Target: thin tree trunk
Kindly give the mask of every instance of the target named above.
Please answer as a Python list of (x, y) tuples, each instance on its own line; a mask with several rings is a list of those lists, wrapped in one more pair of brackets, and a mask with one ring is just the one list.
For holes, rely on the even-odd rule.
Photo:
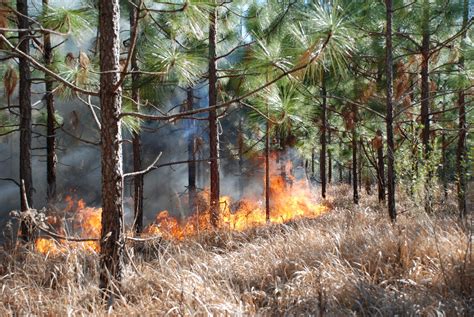
[[(211, 222), (214, 227), (218, 226), (220, 208), (219, 203), (220, 196), (219, 161), (219, 139), (218, 130), (217, 111), (214, 109), (209, 112), (209, 134), (210, 156), (210, 202)], [(216, 48), (217, 40), (216, 36), (217, 20), (217, 7), (211, 10), (209, 18), (209, 65), (208, 69), (209, 75), (209, 107), (215, 106), (217, 103), (217, 84), (216, 61)]]
[[(430, 87), (429, 70), (430, 48), (430, 30), (429, 26), (430, 20), (430, 7), (429, 0), (424, 0), (423, 3), (422, 26), (422, 40), (421, 53), (422, 57), (421, 72), (421, 121), (423, 126), (422, 133), (423, 156), (426, 164), (430, 159), (431, 146), (430, 141)], [(424, 206), (426, 212), (429, 213), (432, 211), (431, 202), (432, 198), (431, 193), (431, 189), (429, 184), (432, 174), (430, 169), (428, 173), (424, 188), (425, 200)]]
[(323, 74), (322, 85), (321, 89), (322, 99), (322, 106), (321, 121), (320, 142), (321, 146), (320, 159), (320, 168), (321, 190), (321, 194), (322, 198), (326, 198), (326, 188), (327, 184), (326, 173), (326, 158), (327, 146), (326, 142), (327, 118), (326, 119), (327, 113), (327, 106), (326, 89), (325, 74)]
[[(327, 182), (330, 183), (332, 182), (332, 154), (330, 149), (328, 147), (327, 151), (328, 159), (328, 171)], [(328, 115), (327, 134), (328, 138), (327, 139), (327, 145), (329, 146), (331, 143), (331, 130), (329, 122), (329, 112)]]
[(315, 150), (313, 147), (311, 155), (311, 169), (312, 177), (316, 176), (315, 175)]
[(393, 125), (393, 62), (392, 39), (392, 21), (393, 13), (392, 0), (386, 0), (386, 56), (387, 98), (386, 104), (387, 110), (386, 122), (387, 136), (387, 190), (388, 210), (389, 216), (392, 222), (396, 222), (395, 193), (395, 181), (394, 158), (394, 148)]
[(381, 142), (377, 148), (377, 167), (378, 165), (377, 172), (378, 196), (379, 203), (385, 201), (385, 174), (384, 167), (383, 146), (383, 135), (381, 130), (377, 130), (377, 136), (380, 138)]
[[(363, 170), (362, 153), (363, 152), (359, 150), (358, 153), (358, 178), (359, 194), (362, 190), (362, 186)], [(362, 145), (363, 140), (361, 136), (359, 139), (358, 147), (359, 146), (359, 144), (361, 149)]]
[(357, 145), (358, 143), (356, 127), (357, 123), (357, 107), (354, 103), (351, 108), (352, 114), (353, 112), (353, 117), (354, 121), (352, 129), (352, 171), (353, 177), (352, 181), (353, 189), (353, 200), (354, 204), (359, 204), (358, 179), (358, 147)]
[[(270, 162), (269, 158), (270, 154), (270, 124), (269, 120), (266, 120), (265, 151), (265, 201), (266, 221), (269, 222), (270, 220)], [(269, 111), (268, 104), (267, 102), (267, 116), (269, 115)]]
[[(142, 174), (134, 175), (134, 232), (140, 234), (143, 230), (143, 212), (144, 208), (143, 204), (144, 194), (144, 177)], [(140, 97), (140, 91), (139, 86), (140, 74), (137, 72), (139, 69), (137, 54), (137, 48), (133, 52), (130, 63), (131, 69), (135, 71), (131, 76), (132, 82), (132, 101), (133, 111), (139, 111)], [(141, 136), (139, 131), (133, 131), (132, 136), (133, 162), (133, 168), (134, 172), (142, 171), (141, 142)], [(129, 4), (130, 36), (132, 36), (132, 30), (138, 28), (137, 21), (138, 9), (136, 5), (138, 5), (138, 1), (134, 0), (134, 2)]]
[(243, 130), (243, 116), (241, 115), (239, 119), (239, 125), (238, 146), (238, 152), (239, 180), (239, 192), (241, 199), (244, 195), (244, 189), (243, 168), (243, 149), (244, 145)]
[[(465, 90), (460, 90), (458, 98), (458, 108), (459, 106), (458, 115), (459, 119), (458, 132), (458, 140), (456, 156), (457, 191), (459, 214), (461, 218), (465, 218), (467, 216), (466, 189), (466, 167), (465, 165), (467, 160), (466, 137), (468, 129), (466, 121), (465, 96)], [(463, 23), (462, 25), (464, 30), (462, 38), (464, 42), (466, 36), (466, 29), (468, 21), (469, 4), (469, 0), (464, 0), (463, 17)], [(464, 56), (461, 56), (459, 62), (459, 66), (462, 71), (464, 68)]]
[[(189, 131), (188, 138), (188, 175), (189, 207), (191, 213), (194, 213), (195, 209), (196, 187), (196, 172), (195, 137), (195, 122), (191, 118), (188, 122), (188, 127)], [(187, 98), (186, 103), (187, 105), (186, 110), (189, 111), (193, 110), (194, 96), (192, 87), (187, 87)]]
[[(46, 74), (45, 77), (45, 81), (46, 93), (45, 98), (47, 109), (47, 201), (50, 206), (56, 201), (56, 166), (57, 162), (56, 149), (55, 126), (55, 110), (53, 90), (53, 82), (52, 77)], [(50, 34), (49, 32), (45, 32), (43, 37), (44, 43), (44, 61), (46, 66), (50, 67), (53, 61), (53, 53)], [(49, 4), (49, 0), (42, 0), (43, 10), (46, 10)]]
[[(24, 185), (20, 187), (21, 210), (26, 211), (28, 207), (33, 207), (33, 188), (32, 179), (31, 156), (32, 128), (32, 121), (31, 117), (32, 113), (31, 98), (31, 73), (29, 63), (27, 58), (19, 57), (19, 74), (20, 78), (19, 89), (20, 130), (20, 142), (19, 167), (20, 185), (23, 181)], [(18, 29), (29, 29), (28, 8), (28, 0), (17, 0), (18, 24)], [(19, 32), (19, 49), (26, 54), (30, 55), (30, 50), (29, 46), (30, 42), (28, 31)], [(20, 235), (22, 239), (26, 241), (30, 239), (31, 233), (26, 223), (22, 222)], [(25, 192), (23, 195), (23, 189)]]
[(120, 116), (122, 99), (121, 94), (121, 87), (117, 87), (120, 75), (120, 11), (119, 0), (99, 0), (100, 54), (100, 84), (101, 126), (102, 180), (102, 227), (100, 243), (100, 287), (104, 296), (113, 302), (113, 295), (116, 291), (115, 287), (119, 287), (123, 275), (124, 263), (124, 225), (122, 199), (123, 189), (122, 174), (122, 141)]

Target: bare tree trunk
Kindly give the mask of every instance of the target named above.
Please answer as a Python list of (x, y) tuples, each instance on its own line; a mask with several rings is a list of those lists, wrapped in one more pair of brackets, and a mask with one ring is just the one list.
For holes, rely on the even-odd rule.
[(394, 148), (393, 125), (393, 62), (392, 39), (392, 23), (393, 11), (392, 0), (386, 0), (386, 56), (387, 98), (386, 104), (387, 110), (386, 120), (387, 138), (387, 166), (388, 170), (387, 175), (387, 188), (388, 210), (389, 215), (392, 222), (396, 222), (395, 193), (395, 181), (394, 158)]
[[(269, 158), (270, 154), (270, 124), (269, 120), (266, 120), (265, 151), (265, 201), (266, 221), (269, 222), (270, 220), (270, 162)], [(269, 111), (268, 104), (267, 105), (267, 116), (269, 115)]]
[[(457, 191), (459, 214), (461, 218), (465, 218), (467, 216), (466, 189), (466, 167), (465, 165), (467, 160), (466, 139), (468, 128), (466, 121), (466, 113), (465, 90), (460, 90), (458, 98), (458, 108), (459, 106), (458, 115), (459, 119), (458, 132), (458, 140), (456, 156)], [(466, 36), (466, 30), (468, 21), (469, 5), (469, 0), (464, 0), (463, 17), (463, 33), (462, 37), (464, 42)], [(461, 56), (459, 63), (460, 70), (464, 69), (464, 56)]]
[[(53, 90), (53, 80), (50, 75), (45, 74), (45, 81), (46, 93), (45, 98), (47, 109), (47, 199), (48, 205), (52, 205), (56, 200), (56, 170), (57, 158), (56, 153), (55, 122), (55, 110)], [(45, 32), (43, 37), (44, 43), (44, 61), (46, 66), (50, 67), (53, 61), (53, 52), (51, 43), (50, 32)], [(43, 10), (46, 10), (49, 4), (49, 0), (42, 0)]]
[(239, 192), (241, 199), (244, 195), (244, 189), (243, 168), (243, 149), (244, 145), (243, 130), (243, 116), (241, 115), (239, 119), (239, 125), (238, 146), (238, 151), (239, 179)]
[(121, 95), (121, 87), (117, 87), (120, 75), (120, 11), (119, 0), (99, 0), (100, 54), (100, 96), (101, 112), (102, 188), (102, 227), (100, 243), (100, 287), (105, 298), (111, 299), (116, 291), (115, 287), (119, 287), (123, 275), (124, 261), (124, 223), (123, 214), (122, 149), (120, 113), (122, 100)]
[[(33, 188), (32, 179), (31, 156), (32, 128), (32, 121), (31, 116), (32, 112), (31, 99), (31, 73), (29, 63), (27, 58), (19, 57), (19, 73), (20, 77), (19, 90), (20, 129), (20, 150), (19, 167), (20, 185), (23, 181), (25, 194), (23, 196), (23, 188), (20, 187), (21, 210), (24, 211), (33, 206)], [(18, 28), (24, 30), (29, 29), (28, 8), (28, 0), (17, 0), (18, 22)], [(18, 46), (21, 51), (28, 55), (30, 54), (30, 50), (29, 46), (30, 42), (28, 31), (19, 32), (19, 42)], [(26, 224), (22, 221), (20, 237), (26, 241), (30, 239), (31, 232)]]
[(312, 177), (316, 176), (315, 175), (315, 150), (313, 147), (311, 155), (311, 169)]
[[(134, 175), (134, 232), (140, 234), (143, 229), (143, 214), (144, 208), (143, 204), (144, 194), (144, 177), (142, 174)], [(131, 69), (135, 71), (132, 75), (132, 100), (133, 111), (139, 111), (140, 97), (140, 93), (139, 84), (140, 74), (137, 72), (139, 69), (137, 54), (137, 49), (135, 49), (131, 58)], [(141, 142), (141, 137), (140, 132), (134, 131), (132, 134), (133, 162), (133, 168), (134, 172), (142, 171)], [(129, 5), (130, 35), (131, 36), (132, 30), (138, 28), (137, 21), (138, 10), (137, 6), (139, 1), (135, 0)]]
[[(217, 112), (216, 109), (209, 111), (209, 134), (210, 156), (210, 202), (211, 222), (214, 227), (218, 226), (220, 208), (219, 204), (220, 196), (219, 161), (219, 140), (218, 129)], [(209, 65), (208, 69), (209, 75), (209, 107), (215, 106), (217, 103), (217, 84), (216, 61), (216, 48), (217, 40), (216, 36), (217, 20), (217, 8), (213, 8), (210, 13), (209, 20)]]
[[(430, 138), (430, 97), (429, 70), (430, 48), (430, 30), (429, 26), (430, 12), (430, 7), (429, 0), (424, 0), (423, 3), (422, 26), (422, 40), (421, 53), (422, 57), (421, 72), (421, 122), (423, 126), (422, 133), (423, 156), (426, 163), (429, 161), (431, 149)], [(429, 213), (432, 211), (431, 202), (432, 199), (431, 194), (431, 189), (427, 181), (431, 178), (431, 171), (429, 171), (425, 181), (424, 192), (425, 199), (424, 207), (426, 212)]]
[(357, 143), (358, 145), (357, 133), (356, 129), (357, 123), (357, 106), (354, 104), (352, 104), (351, 110), (353, 114), (354, 123), (352, 129), (352, 173), (353, 177), (352, 181), (353, 189), (353, 200), (354, 204), (359, 204), (358, 179), (358, 148)]
[[(195, 122), (191, 118), (188, 122), (188, 127), (189, 131), (188, 138), (188, 176), (189, 208), (191, 213), (194, 213), (195, 209), (196, 187), (196, 173), (195, 136)], [(187, 105), (186, 110), (189, 111), (193, 110), (194, 96), (192, 87), (187, 87), (187, 98), (186, 103)]]
[(320, 168), (321, 190), (321, 194), (322, 198), (326, 198), (326, 188), (327, 184), (326, 173), (326, 159), (327, 145), (326, 141), (327, 119), (327, 106), (326, 89), (325, 74), (323, 74), (321, 93), (322, 95), (322, 106), (321, 121), (320, 142), (321, 146), (320, 159)]
[(381, 130), (377, 130), (376, 135), (380, 138), (380, 142), (381, 142), (377, 148), (376, 147), (377, 153), (377, 174), (378, 194), (378, 198), (379, 202), (381, 202), (385, 201), (385, 174), (384, 167), (383, 146), (383, 135)]
[[(332, 182), (332, 154), (330, 149), (327, 149), (328, 161), (328, 171), (327, 182), (330, 183)], [(328, 112), (328, 116), (327, 133), (328, 137), (327, 142), (328, 147), (331, 143), (331, 130), (329, 122), (329, 114)]]

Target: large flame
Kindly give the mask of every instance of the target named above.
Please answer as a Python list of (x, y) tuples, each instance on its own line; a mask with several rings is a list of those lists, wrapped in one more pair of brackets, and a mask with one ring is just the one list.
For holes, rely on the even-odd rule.
[[(276, 158), (273, 154), (270, 166), (270, 222), (279, 224), (302, 218), (314, 218), (329, 210), (327, 206), (317, 202), (311, 186), (306, 179), (298, 180), (292, 175), (292, 164), (289, 160), (286, 164), (278, 164)], [(153, 223), (144, 229), (144, 235), (149, 236), (160, 235), (167, 239), (182, 240), (188, 237), (197, 235), (201, 232), (213, 229), (210, 222), (209, 192), (205, 190), (196, 195), (193, 206), (194, 214), (184, 219), (179, 219), (170, 215), (166, 210), (158, 213)], [(242, 231), (267, 224), (264, 195), (259, 198), (247, 198), (234, 202), (227, 196), (221, 197), (218, 226), (220, 230)], [(84, 200), (76, 200), (68, 195), (65, 200), (66, 205), (64, 210), (65, 215), (72, 215), (70, 219), (71, 229), (69, 235), (86, 238), (99, 238), (101, 230), (101, 208), (86, 207)], [(48, 238), (41, 237), (36, 240), (36, 249), (42, 253), (58, 254), (69, 248), (99, 251), (99, 242), (65, 242), (59, 243)], [(62, 234), (66, 234), (67, 230), (61, 229)]]
[[(280, 167), (276, 162), (275, 155), (272, 155), (270, 167), (270, 200), (271, 204), (270, 217), (270, 223), (283, 223), (302, 218), (314, 218), (329, 210), (327, 206), (318, 203), (307, 179), (296, 180), (292, 173), (292, 162), (288, 161)], [(195, 213), (190, 217), (182, 221), (170, 216), (167, 210), (159, 212), (154, 222), (145, 229), (145, 233), (151, 235), (160, 234), (167, 238), (181, 240), (189, 236), (195, 235), (202, 231), (211, 229), (210, 220), (209, 195), (208, 190), (198, 194), (198, 198), (195, 204)], [(222, 196), (220, 202), (220, 215), (218, 227), (222, 229), (241, 231), (254, 227), (262, 226), (267, 223), (264, 199), (243, 199), (235, 203), (227, 196)]]

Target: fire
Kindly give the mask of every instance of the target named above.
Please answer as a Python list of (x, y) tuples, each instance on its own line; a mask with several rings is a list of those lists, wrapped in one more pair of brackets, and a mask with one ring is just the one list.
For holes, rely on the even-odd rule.
[[(292, 173), (292, 163), (288, 162), (279, 168), (273, 155), (270, 167), (270, 200), (271, 204), (270, 217), (270, 222), (279, 224), (302, 218), (315, 218), (330, 209), (326, 206), (318, 203), (307, 180), (296, 180)], [(196, 204), (196, 212), (190, 217), (182, 221), (170, 216), (168, 211), (159, 212), (154, 222), (145, 229), (145, 233), (149, 235), (161, 234), (166, 238), (173, 238), (179, 240), (195, 235), (202, 231), (211, 229), (209, 209), (209, 194), (207, 190), (199, 194), (199, 200)], [(265, 201), (261, 199), (253, 200), (245, 198), (234, 204), (230, 197), (222, 196), (220, 202), (219, 228), (242, 232), (250, 228), (266, 225)], [(285, 172), (281, 173), (282, 168)]]
[[(270, 223), (280, 224), (303, 218), (315, 218), (328, 211), (328, 207), (317, 202), (311, 186), (306, 179), (298, 180), (293, 176), (291, 161), (284, 164), (277, 164), (273, 155), (270, 166)], [(144, 229), (144, 235), (149, 236), (160, 235), (167, 239), (180, 240), (197, 235), (201, 232), (213, 229), (210, 222), (209, 191), (203, 191), (197, 195), (193, 206), (194, 214), (184, 219), (173, 218), (167, 210), (158, 213), (153, 223)], [(229, 196), (223, 196), (220, 200), (219, 229), (241, 232), (251, 228), (267, 225), (264, 196), (262, 193), (261, 198), (252, 199), (248, 198), (235, 202)], [(65, 235), (86, 238), (99, 238), (101, 231), (101, 208), (87, 207), (82, 199), (76, 200), (69, 195), (65, 199), (64, 215), (67, 215), (63, 225), (69, 224), (70, 230), (60, 229), (61, 233)], [(57, 254), (61, 253), (68, 249), (79, 249), (93, 251), (99, 251), (99, 242), (58, 242), (48, 238), (40, 237), (35, 242), (37, 251), (42, 253)], [(60, 222), (55, 215), (53, 223)]]
[[(64, 209), (65, 220), (59, 221), (57, 215), (48, 217), (48, 223), (58, 226), (58, 223), (71, 226), (69, 231), (62, 227), (55, 229), (62, 235), (71, 236), (79, 238), (99, 238), (101, 231), (101, 209), (99, 208), (86, 207), (86, 202), (82, 199), (75, 200), (73, 197), (68, 195), (65, 198), (66, 205)], [(98, 252), (100, 248), (99, 243), (95, 241), (75, 242), (56, 241), (49, 238), (41, 237), (35, 240), (35, 246), (37, 251), (44, 254), (48, 253), (54, 255), (65, 252), (68, 248), (75, 249), (79, 249)]]

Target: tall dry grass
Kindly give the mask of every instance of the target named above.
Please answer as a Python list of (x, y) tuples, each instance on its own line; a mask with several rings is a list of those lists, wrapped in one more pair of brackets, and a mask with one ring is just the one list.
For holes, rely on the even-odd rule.
[[(411, 316), (420, 315), (472, 316), (474, 312), (473, 292), (474, 286), (474, 272), (468, 230), (458, 223), (456, 216), (445, 212), (427, 216), (405, 200), (398, 206), (401, 213), (397, 225), (393, 226), (387, 219), (386, 211), (372, 197), (364, 196), (359, 207), (351, 206), (349, 187), (340, 186), (332, 189), (333, 211), (315, 220), (304, 220), (285, 225), (270, 226), (241, 233), (222, 232), (202, 236), (181, 243), (163, 242), (159, 244), (130, 245), (128, 249), (127, 266), (122, 287), (117, 293), (112, 314), (121, 316), (144, 315), (324, 315), (336, 316), (349, 315)], [(97, 256), (71, 252), (59, 257), (49, 257), (19, 248), (1, 255), (0, 280), (0, 315), (36, 315), (40, 316), (91, 315), (107, 315), (103, 302), (99, 301)]]

